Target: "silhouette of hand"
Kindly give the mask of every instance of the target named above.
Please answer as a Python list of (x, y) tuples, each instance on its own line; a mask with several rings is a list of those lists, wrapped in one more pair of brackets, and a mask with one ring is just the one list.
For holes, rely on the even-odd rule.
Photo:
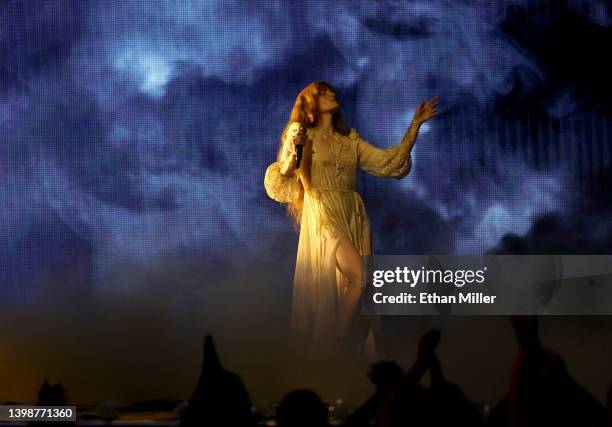
[(531, 316), (513, 315), (511, 318), (516, 337), (520, 344), (527, 347), (536, 347), (539, 341), (538, 334), (538, 320), (537, 316)]
[(422, 362), (427, 363), (432, 360), (436, 349), (439, 343), (441, 335), (441, 331), (436, 329), (431, 329), (420, 338), (418, 345), (417, 356), (418, 360)]

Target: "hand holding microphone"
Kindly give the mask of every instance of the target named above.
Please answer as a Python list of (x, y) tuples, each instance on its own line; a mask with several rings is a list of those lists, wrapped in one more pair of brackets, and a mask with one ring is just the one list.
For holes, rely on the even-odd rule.
[(303, 150), (306, 139), (306, 131), (305, 127), (298, 122), (293, 122), (289, 127), (287, 131), (287, 139), (286, 143), (290, 151), (290, 154), (296, 158), (295, 169), (299, 169), (302, 157)]

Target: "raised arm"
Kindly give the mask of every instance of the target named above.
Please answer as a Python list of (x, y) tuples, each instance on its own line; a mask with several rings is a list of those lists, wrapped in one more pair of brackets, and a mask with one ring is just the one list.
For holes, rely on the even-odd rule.
[(358, 140), (357, 145), (358, 160), (360, 168), (373, 175), (398, 179), (405, 177), (410, 171), (412, 166), (411, 151), (416, 141), (421, 124), (435, 116), (437, 113), (437, 97), (433, 97), (430, 101), (420, 103), (416, 110), (410, 126), (399, 144), (395, 146), (385, 149), (378, 148), (365, 141), (353, 129), (351, 135)]
[(353, 129), (352, 134), (357, 141), (357, 154), (359, 167), (363, 170), (373, 175), (381, 177), (389, 177), (397, 179), (403, 178), (410, 172), (412, 164), (411, 160), (409, 140), (405, 138), (401, 144), (385, 149), (378, 148), (363, 140)]

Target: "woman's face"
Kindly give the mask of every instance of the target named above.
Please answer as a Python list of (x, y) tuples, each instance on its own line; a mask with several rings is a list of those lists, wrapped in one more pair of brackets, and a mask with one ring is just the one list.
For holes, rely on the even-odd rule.
[(328, 88), (324, 88), (322, 92), (318, 95), (318, 104), (319, 112), (323, 113), (328, 112), (336, 112), (339, 108), (339, 104), (337, 100), (334, 92)]

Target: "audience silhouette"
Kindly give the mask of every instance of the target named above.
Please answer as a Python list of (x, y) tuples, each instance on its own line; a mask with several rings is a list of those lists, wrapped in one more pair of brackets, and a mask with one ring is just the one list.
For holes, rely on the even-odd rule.
[(375, 393), (360, 407), (347, 417), (346, 425), (352, 427), (369, 426), (376, 418), (381, 408), (387, 397), (400, 383), (403, 377), (403, 373), (402, 369), (397, 363), (390, 361), (384, 361), (372, 365), (368, 375), (371, 381), (376, 387)]
[(251, 410), (251, 404), (246, 390), (239, 376), (223, 368), (218, 357), (212, 338), (209, 334), (204, 341), (204, 351), (202, 372), (198, 383), (181, 420), (180, 426), (191, 427), (207, 425), (214, 426), (252, 426), (256, 425), (255, 419)]
[[(49, 384), (46, 378), (45, 378), (38, 393), (37, 406), (64, 406), (68, 405), (65, 396), (65, 390), (61, 383), (57, 383), (53, 385)], [(30, 425), (51, 425), (55, 426), (72, 425), (75, 423), (68, 421), (38, 421), (27, 423)]]
[(65, 391), (61, 383), (57, 383), (54, 385), (50, 385), (45, 377), (41, 387), (39, 391), (38, 396), (37, 405), (46, 406), (59, 406), (66, 405)]
[[(513, 316), (511, 319), (518, 345), (507, 393), (483, 420), (476, 406), (469, 401), (459, 387), (446, 379), (436, 353), (442, 333), (434, 329), (425, 333), (418, 342), (416, 357), (411, 367), (404, 372), (398, 364), (392, 361), (384, 361), (371, 365), (368, 376), (377, 389), (370, 398), (345, 419), (343, 426), (350, 427), (446, 426), (451, 425), (466, 426), (487, 425), (495, 427), (568, 426), (602, 427), (611, 425), (612, 413), (612, 383), (609, 390), (605, 409), (569, 375), (562, 357), (540, 343), (537, 316)], [(222, 367), (211, 336), (207, 335), (204, 340), (204, 351), (201, 375), (180, 421), (180, 426), (251, 426), (258, 425), (248, 394), (240, 377)], [(328, 427), (328, 407), (314, 391), (302, 389), (290, 392), (282, 400), (276, 410), (277, 427)], [(38, 396), (37, 405), (66, 405), (63, 388), (60, 383), (52, 386), (44, 380)], [(428, 371), (431, 385), (425, 387), (419, 383)]]
[(492, 426), (594, 426), (608, 426), (609, 420), (605, 410), (599, 403), (571, 378), (566, 369), (564, 361), (557, 353), (541, 344), (539, 338), (537, 316), (512, 316), (512, 322), (518, 344), (518, 348), (506, 397), (495, 407), (488, 418), (487, 423)]
[(611, 383), (608, 389), (606, 403), (606, 407), (611, 427), (612, 425), (612, 383)]
[[(422, 426), (455, 425), (468, 426), (478, 424), (480, 420), (480, 416), (476, 407), (470, 403), (459, 388), (445, 379), (438, 359), (435, 352), (440, 340), (441, 335), (440, 331), (433, 329), (422, 336), (418, 344), (416, 359), (411, 368), (406, 371), (401, 382), (393, 389), (388, 394), (377, 418), (379, 426), (384, 427), (407, 426)], [(431, 386), (426, 388), (419, 384), (423, 376), (429, 370)]]
[(303, 389), (290, 392), (284, 397), (277, 409), (277, 425), (280, 427), (324, 427), (328, 425), (328, 408), (321, 400), (317, 394), (310, 390)]

